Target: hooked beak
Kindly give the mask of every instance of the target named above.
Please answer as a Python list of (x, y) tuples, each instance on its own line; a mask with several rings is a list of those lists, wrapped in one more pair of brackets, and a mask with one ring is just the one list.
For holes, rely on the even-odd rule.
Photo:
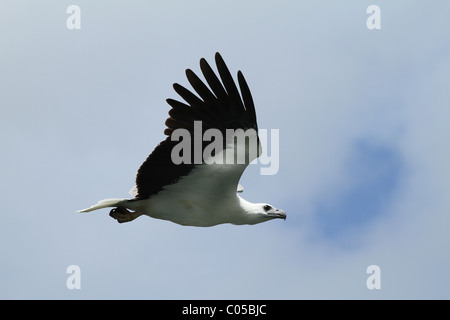
[(285, 211), (280, 209), (276, 209), (274, 213), (271, 215), (275, 218), (279, 218), (285, 220), (286, 220), (286, 216), (287, 216)]

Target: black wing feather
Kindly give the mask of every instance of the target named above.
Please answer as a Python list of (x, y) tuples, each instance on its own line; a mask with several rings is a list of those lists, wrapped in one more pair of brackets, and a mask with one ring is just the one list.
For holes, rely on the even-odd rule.
[(236, 119), (242, 119), (245, 109), (234, 81), (227, 67), (220, 54), (216, 54), (215, 58), (218, 70), (223, 83), (228, 94), (229, 104), (237, 107), (229, 108), (229, 113), (230, 111), (232, 117)]
[[(200, 67), (209, 88), (205, 84), (192, 70), (186, 69), (186, 77), (198, 96), (176, 82), (173, 86), (176, 92), (185, 100), (187, 104), (173, 99), (167, 99), (168, 104), (173, 108), (168, 112), (170, 116), (166, 121), (166, 128), (164, 132), (168, 137), (158, 145), (141, 166), (137, 172), (136, 183), (138, 193), (136, 199), (147, 198), (163, 189), (165, 185), (173, 184), (181, 177), (188, 174), (196, 166), (192, 160), (190, 164), (174, 164), (171, 158), (172, 149), (180, 141), (172, 141), (171, 136), (174, 130), (185, 129), (193, 134), (194, 121), (202, 121), (202, 132), (210, 128), (216, 128), (225, 133), (225, 129), (237, 129), (241, 128), (245, 130), (250, 128), (257, 129), (256, 115), (254, 105), (249, 88), (241, 72), (238, 72), (238, 81), (241, 95), (226, 65), (220, 54), (216, 52), (215, 59), (221, 81), (203, 57), (200, 61)], [(203, 148), (210, 142), (204, 142)], [(192, 144), (195, 139), (191, 139)]]
[(250, 90), (244, 77), (241, 71), (238, 71), (238, 80), (242, 95), (246, 111), (245, 115), (246, 117), (246, 121), (255, 125), (254, 129), (257, 130), (257, 125), (256, 112), (253, 100), (251, 95)]
[(187, 78), (191, 85), (207, 105), (212, 105), (216, 103), (217, 99), (207, 86), (203, 83), (200, 79), (192, 70), (188, 69), (187, 68), (186, 73)]

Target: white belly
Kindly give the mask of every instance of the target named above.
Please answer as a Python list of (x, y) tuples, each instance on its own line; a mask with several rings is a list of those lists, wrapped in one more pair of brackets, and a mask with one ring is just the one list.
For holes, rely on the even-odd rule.
[(239, 201), (237, 195), (232, 199), (221, 199), (218, 197), (214, 198), (206, 196), (202, 197), (196, 192), (184, 192), (180, 193), (169, 192), (164, 190), (147, 200), (143, 200), (138, 210), (151, 217), (161, 219), (168, 220), (181, 225), (200, 226), (206, 227), (229, 222), (235, 216)]
[(152, 196), (147, 200), (140, 201), (139, 210), (150, 217), (167, 220), (183, 225), (198, 226), (211, 226), (223, 223), (231, 223), (242, 214), (241, 210), (239, 197), (236, 192), (236, 184), (218, 179), (214, 179), (214, 170), (213, 172), (200, 169), (195, 171), (195, 175), (189, 175), (182, 178), (176, 183), (168, 186), (163, 190)]
[(203, 165), (193, 169), (189, 174), (181, 178), (175, 183), (167, 186), (156, 194), (152, 196), (147, 200), (140, 201), (139, 211), (151, 217), (155, 218), (168, 220), (182, 225), (201, 226), (211, 226), (223, 223), (229, 223), (242, 224), (245, 215), (241, 207), (240, 197), (238, 196), (236, 191), (239, 179), (246, 165), (216, 165)]

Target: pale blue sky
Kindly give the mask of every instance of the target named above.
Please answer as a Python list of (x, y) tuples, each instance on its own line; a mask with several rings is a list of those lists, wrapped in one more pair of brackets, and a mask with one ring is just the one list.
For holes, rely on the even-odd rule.
[[(0, 167), (3, 210), (0, 216), (0, 298), (77, 299), (130, 298), (146, 299), (197, 298), (211, 299), (394, 298), (450, 298), (449, 255), (450, 170), (449, 129), (450, 26), (448, 22), (449, 5), (432, 6), (422, 1), (352, 1), (329, 1), (167, 1), (163, 2), (49, 1), (1, 1), (0, 6)], [(250, 166), (243, 176), (244, 198), (254, 202), (268, 202), (287, 211), (288, 219), (251, 226), (222, 225), (211, 228), (182, 227), (168, 222), (144, 217), (122, 226), (108, 216), (108, 210), (84, 214), (74, 212), (107, 197), (127, 197), (140, 164), (163, 138), (164, 123), (169, 108), (164, 99), (178, 97), (172, 88), (173, 81), (188, 86), (184, 72), (187, 67), (199, 73), (199, 59), (204, 57), (212, 64), (215, 51), (221, 52), (233, 75), (242, 70), (253, 94), (260, 128), (280, 130), (280, 165), (278, 175), (261, 176), (259, 166)], [(66, 8), (73, 3), (81, 7), (81, 30), (66, 29)], [(381, 267), (382, 289), (368, 291), (366, 268), (373, 263)], [(66, 267), (75, 264), (81, 268), (81, 290), (66, 289)], [(367, 7), (373, 3), (381, 7), (381, 30), (366, 29)]]

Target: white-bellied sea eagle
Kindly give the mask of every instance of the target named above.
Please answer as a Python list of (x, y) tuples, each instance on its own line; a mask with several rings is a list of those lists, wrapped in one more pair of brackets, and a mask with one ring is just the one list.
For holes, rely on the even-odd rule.
[(102, 208), (111, 207), (110, 215), (120, 223), (132, 221), (143, 214), (154, 218), (168, 220), (181, 225), (206, 227), (226, 223), (239, 225), (259, 223), (278, 218), (286, 219), (286, 212), (266, 203), (250, 203), (236, 193), (242, 191), (242, 187), (239, 183), (240, 177), (249, 163), (261, 155), (261, 151), (255, 109), (252, 97), (247, 84), (241, 72), (237, 73), (240, 94), (228, 69), (220, 54), (216, 52), (215, 59), (220, 80), (205, 59), (200, 59), (200, 68), (209, 87), (190, 69), (186, 69), (186, 76), (197, 95), (177, 83), (173, 85), (174, 89), (187, 103), (183, 103), (172, 99), (166, 99), (172, 108), (165, 123), (167, 127), (164, 132), (168, 137), (157, 146), (138, 170), (135, 186), (130, 192), (134, 199), (110, 199), (100, 200), (96, 205), (78, 212), (88, 212)]

